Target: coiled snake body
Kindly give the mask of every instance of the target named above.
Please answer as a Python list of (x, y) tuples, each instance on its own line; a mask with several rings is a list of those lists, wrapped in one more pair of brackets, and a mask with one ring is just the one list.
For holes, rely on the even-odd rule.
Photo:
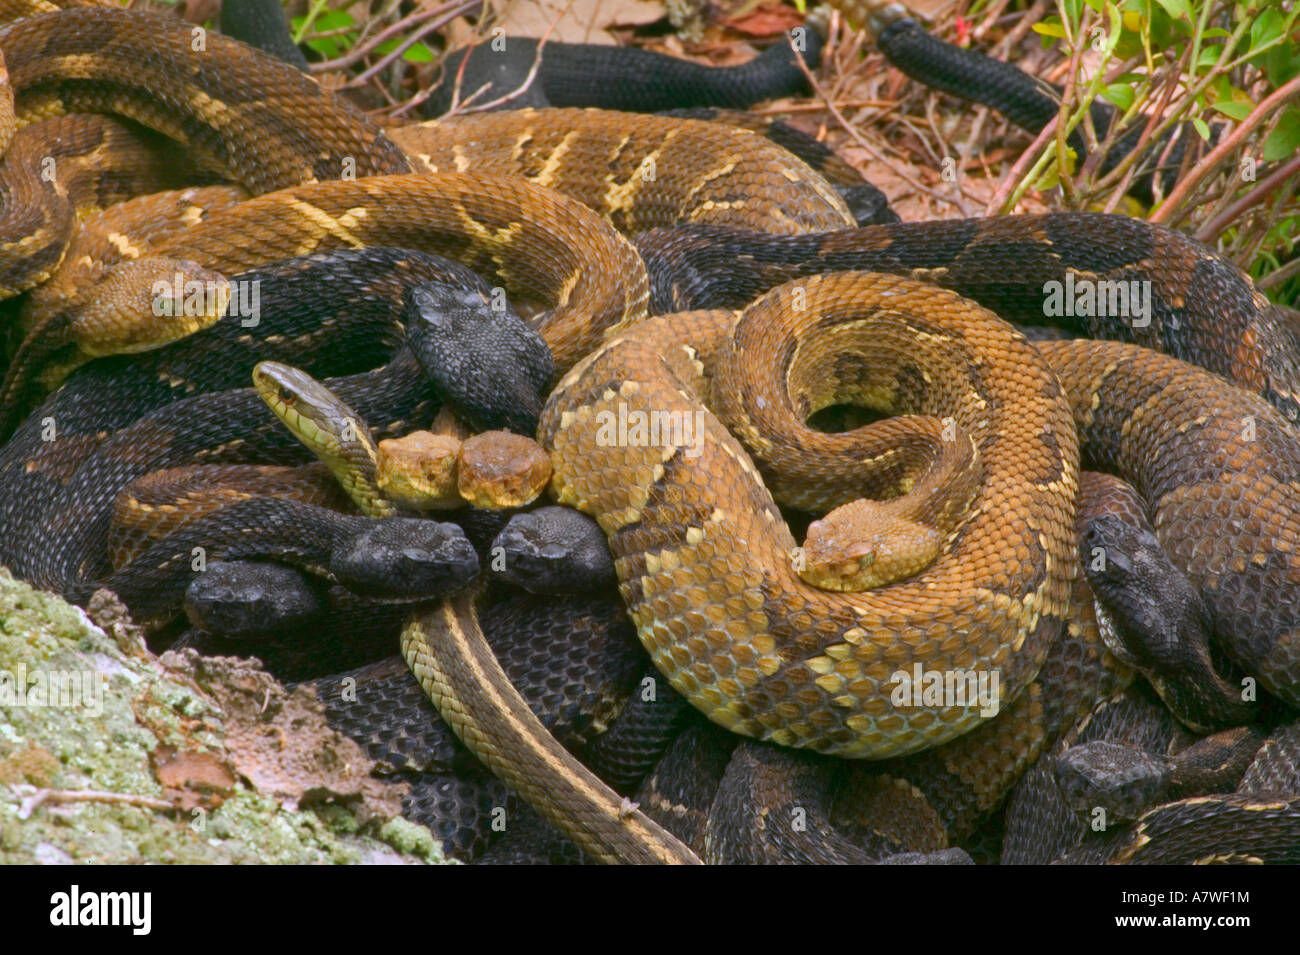
[[(196, 55), (189, 31), (172, 22), (122, 11), (87, 9), (32, 16), (0, 32), (20, 118), (80, 109), (119, 114), (185, 143), (205, 167), (262, 195), (224, 211), (148, 251), (160, 258), (183, 257), (228, 275), (302, 253), (383, 243), (435, 251), (497, 275), (508, 289), (554, 309), (539, 327), (566, 376), (549, 401), (539, 435), (552, 450), (558, 499), (595, 514), (610, 537), (625, 598), (646, 648), (671, 682), (717, 723), (750, 736), (839, 756), (885, 758), (953, 742), (989, 716), (976, 704), (892, 703), (900, 670), (998, 673), (997, 705), (1011, 707), (1032, 683), (1071, 607), (1080, 428), (1085, 461), (1126, 469), (1155, 508), (1157, 526), (1182, 567), (1213, 595), (1216, 617), (1237, 658), (1285, 701), (1300, 703), (1297, 607), (1300, 447), (1293, 427), (1264, 401), (1189, 366), (1130, 345), (1052, 344), (1037, 350), (1004, 321), (955, 295), (904, 278), (850, 273), (800, 279), (766, 293), (735, 321), (713, 312), (643, 322), (651, 286), (640, 256), (605, 220), (631, 230), (682, 221), (779, 233), (825, 232), (852, 224), (842, 200), (814, 172), (747, 133), (720, 132), (690, 121), (536, 112), (423, 127), (391, 139), (300, 74), (214, 36)], [(802, 423), (811, 412), (845, 400), (922, 418), (971, 436), (983, 475), (969, 507), (946, 534), (942, 556), (914, 577), (865, 594), (833, 595), (807, 587), (790, 571), (796, 543), (762, 481), (821, 440)], [(848, 440), (826, 436), (827, 471), (854, 470), (830, 501), (908, 493), (925, 449), (889, 423)], [(1137, 233), (1159, 250), (1163, 231), (1117, 217), (1072, 214), (1021, 231), (1021, 249), (1051, 248), (1046, 229), (1072, 226), (1103, 239)], [(1295, 360), (1234, 325), (1236, 351), (1266, 348), (1262, 372), (1241, 382), (1286, 410)], [(597, 802), (597, 823), (617, 845), (605, 857), (686, 858), (634, 849), (649, 838), (617, 803)], [(1055, 263), (1056, 272), (1027, 274), (1041, 283), (1066, 270), (1084, 279), (1127, 266), (1160, 269), (1118, 241), (1104, 261)], [(1155, 289), (1190, 317), (1188, 336), (1212, 335), (1215, 307), (1193, 284)], [(641, 442), (602, 437), (607, 422), (657, 414), (679, 423), (676, 438)], [(96, 458), (51, 480), (51, 498), (77, 518)], [(518, 706), (503, 674), (476, 665), (468, 638), (458, 649), (502, 713)], [(3, 284), (11, 293), (43, 279), (59, 254), (40, 255), (45, 270), (20, 275), (9, 235)], [(36, 582), (62, 589), (83, 585), (67, 555)], [(803, 248), (827, 271), (846, 268), (831, 239)], [(33, 541), (4, 540), (6, 562), (33, 563), (19, 552), (53, 529), (35, 520)], [(905, 254), (885, 228), (840, 235)], [(897, 269), (939, 279), (957, 269), (900, 258)], [(533, 182), (463, 172), (504, 151), (501, 170)], [(42, 473), (42, 450), (9, 447), (28, 472)], [(38, 331), (75, 343), (78, 331), (56, 316)], [(26, 387), (35, 365), (10, 370), (9, 401)], [(1232, 438), (1233, 416), (1254, 420), (1250, 445)], [(559, 757), (535, 771), (574, 782)], [(1256, 316), (1267, 304), (1255, 296), (1234, 306)], [(951, 245), (954, 226), (931, 224)], [(740, 432), (749, 453), (712, 413)]]
[[(851, 389), (865, 379), (882, 397), (880, 411), (950, 418), (975, 437), (987, 479), (942, 558), (907, 583), (860, 595), (832, 595), (798, 583), (790, 567), (796, 544), (737, 440), (689, 398), (694, 373), (688, 356), (664, 351), (673, 340), (712, 354), (718, 343), (661, 324), (644, 324), (584, 362), (556, 389), (539, 431), (554, 451), (558, 500), (594, 513), (610, 537), (627, 603), (653, 659), (675, 687), (726, 728), (764, 739), (850, 757), (899, 755), (945, 742), (980, 722), (976, 706), (899, 708), (888, 704), (895, 673), (921, 662), (926, 669), (1000, 671), (1007, 702), (1032, 678), (1066, 613), (1073, 565), (1072, 503), (1077, 487), (1077, 450), (1064, 396), (1032, 346), (1002, 321), (958, 298), (909, 280), (844, 273), (774, 290), (746, 309), (719, 360), (713, 387), (746, 404), (754, 430), (776, 437), (787, 454), (810, 455), (817, 447), (814, 432), (801, 422), (821, 407), (858, 397)], [(604, 421), (651, 416), (701, 423), (696, 446), (680, 443), (601, 447)], [(872, 497), (889, 491), (870, 484), (872, 465), (906, 453), (886, 439), (877, 449), (834, 442), (817, 464), (854, 471)], [(845, 394), (812, 387), (831, 355), (838, 366), (862, 373), (844, 377)], [(1005, 517), (1012, 502), (1020, 526), (1009, 526)], [(796, 311), (791, 297), (801, 293), (807, 308)]]

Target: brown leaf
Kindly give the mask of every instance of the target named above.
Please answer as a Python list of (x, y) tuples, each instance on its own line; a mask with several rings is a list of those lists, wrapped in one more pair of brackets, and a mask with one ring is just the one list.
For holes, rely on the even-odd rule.
[(615, 40), (605, 28), (614, 24), (637, 25), (654, 22), (664, 16), (661, 4), (644, 0), (575, 0), (570, 4), (569, 0), (534, 0), (530, 2), (513, 3), (506, 7), (498, 24), (503, 27), (507, 36), (541, 37), (555, 23), (548, 39), (565, 42), (611, 44)]
[(761, 37), (773, 36), (787, 31), (803, 23), (803, 17), (792, 7), (781, 5), (771, 6), (763, 5), (739, 17), (723, 21), (728, 28), (750, 36)]

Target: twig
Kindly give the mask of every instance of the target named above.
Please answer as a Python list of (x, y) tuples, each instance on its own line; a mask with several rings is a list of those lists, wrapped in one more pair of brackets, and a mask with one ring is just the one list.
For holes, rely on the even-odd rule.
[[(1123, 156), (1114, 168), (1095, 183), (1095, 191), (1111, 191), (1111, 201), (1107, 208), (1112, 208), (1127, 191), (1128, 186), (1138, 169), (1138, 163), (1145, 158), (1148, 145), (1174, 128), (1175, 124), (1184, 121), (1183, 116), (1194, 102), (1194, 97), (1186, 96), (1170, 110), (1169, 104), (1178, 85), (1187, 68), (1191, 50), (1190, 45), (1184, 51), (1177, 64), (1172, 67), (1169, 80), (1160, 87), (1160, 97), (1155, 109), (1151, 111), (1137, 141), (1127, 155)], [(1113, 143), (1123, 135), (1122, 120), (1112, 123), (1107, 138)], [(1171, 136), (1160, 156), (1166, 156), (1174, 140)], [(1160, 189), (1160, 177), (1153, 175), (1153, 189)], [(1099, 147), (1094, 152), (1096, 162), (1100, 162), (1102, 152)], [(1157, 156), (1157, 168), (1163, 160)], [(1092, 169), (1084, 164), (1090, 176)], [(1142, 101), (1147, 102), (1145, 94)]]
[[(436, 7), (422, 8), (395, 22), (367, 40), (359, 42), (346, 53), (338, 58), (311, 65), (311, 72), (318, 73), (346, 69), (356, 64), (382, 43), (416, 25), (445, 13), (451, 9), (466, 6), (466, 0), (461, 0)], [(473, 5), (477, 5), (480, 0), (473, 0)]]
[[(1070, 112), (1070, 105), (1078, 89), (1078, 76), (1089, 27), (1089, 10), (1085, 8), (1076, 37), (1058, 113), (1059, 121), (1056, 128), (1056, 157), (1058, 178), (1067, 207), (1077, 206), (1077, 191), (1072, 177), (1079, 170), (1072, 170), (1068, 176), (1066, 170), (1068, 138), (1072, 128)], [(1096, 140), (1089, 135), (1090, 106), (1086, 103), (1080, 105), (1078, 122), (1083, 121), (1086, 127), (1084, 134), (1085, 142)], [(1077, 160), (1080, 168), (1084, 165), (1085, 157), (1079, 156)], [(1022, 189), (1017, 198), (1024, 193)]]
[(1233, 220), (1237, 218), (1248, 209), (1263, 201), (1277, 186), (1300, 171), (1300, 155), (1297, 155), (1262, 178), (1244, 195), (1235, 200), (1225, 209), (1200, 227), (1194, 236), (1200, 241), (1208, 243), (1214, 242)]
[(923, 185), (902, 169), (896, 166), (865, 140), (861, 135), (846, 119), (808, 68), (802, 57), (796, 56), (795, 60), (816, 95), (824, 101), (828, 110), (850, 137), (876, 161), (888, 169), (913, 188), (937, 200), (953, 206), (965, 217), (969, 217), (969, 213), (962, 202)]
[(1031, 30), (1033, 25), (1041, 20), (1046, 10), (1047, 0), (1036, 0), (1032, 7), (1022, 14), (1018, 14), (1016, 24), (1007, 34), (1000, 46), (1007, 54)]
[(49, 803), (62, 803), (95, 802), (111, 804), (128, 805), (151, 809), (180, 811), (181, 807), (172, 801), (143, 795), (91, 790), (57, 790), (42, 788), (36, 790), (22, 800), (17, 815), (20, 820), (28, 819), (37, 807)]
[(1150, 217), (1150, 221), (1177, 224), (1191, 209), (1184, 210), (1175, 218), (1173, 214), (1194, 189), (1214, 171), (1216, 166), (1238, 147), (1247, 136), (1277, 107), (1300, 95), (1300, 75), (1280, 87), (1258, 104), (1236, 129), (1222, 140), (1177, 185), (1166, 200)]
[(479, 0), (463, 0), (458, 4), (440, 8), (446, 11), (442, 15), (423, 24), (400, 42), (395, 48), (384, 55), (380, 60), (346, 83), (345, 88), (356, 88), (364, 85), (395, 61), (401, 58), (409, 48), (430, 34), (440, 29), (456, 17), (467, 13), (479, 4)]
[[(470, 111), (474, 112), (491, 110), (520, 96), (529, 90), (534, 82), (539, 71), (543, 56), (543, 49), (555, 24), (553, 23), (539, 40), (531, 67), (523, 82), (514, 90), (488, 102), (475, 105), (471, 111), (469, 107), (473, 100), (485, 90), (488, 86), (481, 87), (463, 101), (460, 105), (461, 111)], [(457, 112), (457, 108), (453, 106), (448, 115)]]
[(1300, 274), (1300, 258), (1296, 258), (1255, 282), (1256, 286), (1262, 290), (1266, 290)]
[[(1239, 246), (1236, 254), (1239, 258), (1238, 263), (1244, 269), (1248, 268), (1248, 264), (1256, 261), (1259, 257), (1262, 246), (1269, 237), (1269, 231), (1265, 229), (1259, 229), (1251, 242), (1247, 243), (1243, 249)], [(1268, 211), (1265, 215), (1266, 221), (1275, 221), (1280, 218), (1281, 209), (1286, 203), (1289, 197), (1279, 192), (1273, 196), (1273, 200)]]
[(444, 116), (450, 116), (463, 112), (474, 112), (491, 110), (520, 96), (530, 89), (539, 71), (546, 43), (563, 14), (551, 21), (544, 34), (538, 39), (532, 64), (522, 83), (514, 90), (486, 103), (475, 105), (471, 111), (469, 108), (474, 100), (484, 92), (490, 84), (484, 84), (463, 100), (459, 96), (461, 82), (469, 57), (468, 53), (462, 60), (453, 89), (452, 104)]
[[(816, 102), (808, 103), (791, 103), (780, 105), (770, 105), (752, 108), (752, 112), (762, 115), (773, 115), (793, 113), (825, 111), (826, 107), (822, 103)], [(863, 100), (849, 100), (841, 101), (840, 105), (845, 108), (868, 108), (887, 109), (893, 106), (892, 101), (886, 100), (867, 99)]]
[(1059, 112), (1040, 132), (1029, 146), (1025, 149), (1004, 178), (997, 191), (985, 206), (984, 215), (987, 217), (999, 214), (1013, 191), (1017, 188), (1028, 167), (1033, 163), (1040, 150), (1055, 137), (1060, 118)]
[[(982, 40), (985, 35), (997, 22), (1008, 4), (1008, 0), (996, 0), (985, 13), (982, 21), (977, 25), (973, 25), (970, 32), (972, 39)], [(1032, 9), (1025, 14), (1026, 18), (1033, 13)]]
[[(1158, 120), (1167, 106), (1175, 84), (1167, 82), (1162, 91), (1162, 99), (1148, 119), (1130, 153), (1132, 160), (1121, 164), (1122, 175), (1114, 187), (1098, 186), (1104, 191), (1109, 187), (1109, 197), (1104, 208), (1105, 212), (1113, 212), (1121, 199), (1125, 196), (1138, 169), (1136, 159), (1145, 153)], [(1085, 162), (1082, 172), (1089, 178), (1104, 155), (1099, 143)], [(1108, 137), (1112, 143), (1119, 137), (1121, 122), (1112, 122)], [(1154, 165), (1155, 170), (1159, 169), (1173, 142), (1172, 136)], [(1161, 189), (1160, 177), (1154, 170), (1151, 174), (1153, 192)]]

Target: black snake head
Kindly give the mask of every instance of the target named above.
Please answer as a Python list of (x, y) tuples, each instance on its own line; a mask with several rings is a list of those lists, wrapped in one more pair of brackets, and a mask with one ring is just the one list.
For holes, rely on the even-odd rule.
[(1055, 761), (1053, 768), (1059, 791), (1066, 802), (1083, 820), (1090, 821), (1096, 808), (1103, 808), (1110, 820), (1133, 821), (1150, 807), (1161, 801), (1169, 785), (1169, 768), (1163, 760), (1136, 747), (1103, 740), (1098, 740), (1072, 747)]
[(509, 306), (501, 289), (485, 291), (436, 282), (416, 286), (408, 293), (406, 314), (408, 342), (435, 389), (477, 431), (505, 429), (532, 437), (554, 370), (554, 361), (547, 343)]
[(371, 522), (361, 530), (343, 539), (331, 552), (329, 569), (340, 583), (359, 594), (377, 599), (401, 601), (443, 596), (463, 587), (479, 573), (479, 561), (472, 545), (457, 525), (412, 518), (390, 518)]
[(1197, 586), (1170, 559), (1152, 532), (1111, 515), (1100, 515), (1087, 523), (1080, 537), (1084, 571), (1097, 599), (1103, 638), (1116, 655), (1142, 672), (1182, 723), (1200, 732), (1251, 721), (1256, 715), (1239, 690), (1218, 674), (1209, 644), (1214, 631), (1213, 620)]
[(514, 516), (492, 543), (493, 569), (504, 579), (535, 594), (581, 594), (612, 586), (618, 581), (604, 532), (592, 518), (568, 507), (548, 506)]
[(260, 561), (211, 561), (203, 574), (196, 575), (185, 592), (183, 609), (191, 623), (211, 633), (234, 639), (269, 633), (287, 632), (308, 624), (323, 611), (323, 598), (318, 584), (299, 570), (276, 563)]
[(1115, 620), (1125, 644), (1122, 650), (1136, 666), (1178, 669), (1186, 666), (1190, 646), (1208, 643), (1209, 618), (1197, 589), (1179, 569), (1174, 566), (1151, 531), (1130, 524), (1113, 515), (1102, 515), (1087, 523), (1081, 538), (1085, 572), (1095, 595)]

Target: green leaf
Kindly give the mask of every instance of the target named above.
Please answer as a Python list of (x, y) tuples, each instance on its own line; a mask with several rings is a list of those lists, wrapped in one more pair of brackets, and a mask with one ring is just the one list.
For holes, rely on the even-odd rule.
[(1109, 30), (1105, 47), (1108, 52), (1113, 51), (1123, 32), (1123, 24), (1121, 12), (1114, 4), (1107, 3), (1106, 8)]
[(1265, 162), (1272, 162), (1291, 158), (1300, 148), (1300, 107), (1291, 106), (1284, 111), (1277, 126), (1266, 140), (1263, 148), (1262, 155)]
[(1282, 45), (1266, 51), (1263, 55), (1261, 65), (1268, 80), (1275, 87), (1280, 87), (1300, 73), (1300, 53), (1288, 48), (1288, 45)]
[(1058, 172), (1054, 165), (1046, 171), (1034, 182), (1033, 187), (1040, 192), (1046, 192), (1055, 188), (1059, 185), (1060, 179)]
[(1283, 32), (1283, 17), (1278, 9), (1266, 9), (1252, 22), (1250, 30), (1250, 48), (1254, 49), (1280, 38)]
[[(328, 59), (332, 59), (341, 55), (356, 40), (352, 32), (338, 36), (307, 38), (305, 44)], [(325, 10), (318, 15), (312, 25), (313, 32), (326, 32), (338, 29), (346, 29), (355, 25), (354, 19), (347, 11), (337, 10)], [(292, 22), (295, 33), (305, 21), (306, 17), (295, 17)]]
[(1202, 37), (1207, 39), (1212, 38), (1230, 37), (1232, 33), (1222, 28), (1216, 27), (1212, 27), (1207, 29), (1202, 33)]
[(1046, 37), (1052, 37), (1060, 39), (1065, 39), (1066, 33), (1060, 21), (1054, 18), (1036, 23), (1031, 26), (1032, 30)]
[(1101, 96), (1106, 100), (1120, 109), (1126, 111), (1132, 106), (1135, 96), (1132, 87), (1121, 83), (1117, 83), (1107, 87), (1101, 91)]
[(327, 59), (334, 59), (343, 54), (344, 47), (338, 38), (316, 38), (305, 40), (305, 44), (310, 48), (320, 53)]
[(1156, 0), (1159, 4), (1168, 14), (1172, 18), (1176, 20), (1182, 18), (1191, 19), (1190, 12), (1187, 4), (1187, 0)]
[(1233, 100), (1225, 100), (1215, 104), (1212, 108), (1239, 123), (1248, 117), (1252, 111), (1254, 104), (1248, 101), (1244, 102)]
[(1197, 116), (1191, 119), (1194, 127), (1203, 140), (1208, 141), (1210, 137), (1210, 130), (1206, 122)]
[[(317, 17), (313, 28), (319, 32), (354, 26), (355, 22), (351, 14), (343, 10), (326, 10)], [(302, 18), (294, 18), (300, 22)]]
[(430, 63), (435, 61), (435, 54), (428, 46), (421, 42), (418, 42), (408, 49), (404, 55), (405, 59), (411, 62), (422, 63)]
[[(432, 52), (425, 44), (417, 42), (403, 52), (403, 59), (409, 62), (424, 63), (433, 62), (434, 56)], [(397, 48), (403, 40), (399, 36), (379, 44), (376, 50), (380, 53), (387, 53)]]

